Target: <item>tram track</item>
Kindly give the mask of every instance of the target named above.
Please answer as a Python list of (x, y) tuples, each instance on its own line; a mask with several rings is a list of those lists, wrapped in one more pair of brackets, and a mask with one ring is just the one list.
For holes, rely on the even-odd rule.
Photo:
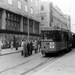
[[(7, 73), (16, 71), (18, 74), (17, 70), (18, 72), (19, 68), (22, 68), (22, 66), (25, 66), (25, 68), (21, 70), (24, 70), (22, 71), (17, 75), (26, 75), (32, 72), (36, 72), (37, 70), (38, 69), (46, 65), (51, 62), (53, 62), (58, 59), (60, 58), (58, 57), (59, 58), (55, 58), (49, 57), (45, 59), (41, 57), (43, 56), (41, 54), (40, 56), (38, 55), (35, 57), (34, 57), (31, 59), (27, 61), (15, 66), (4, 70), (0, 72), (0, 74), (7, 75), (9, 75), (5, 73)], [(38, 62), (38, 60), (42, 60), (42, 59), (44, 60), (40, 62), (42, 63), (39, 63), (29, 68), (24, 65), (26, 65), (30, 66), (27, 64), (31, 64), (31, 62), (33, 62), (37, 60)], [(14, 75), (13, 73), (12, 75)], [(11, 74), (10, 73), (10, 75), (11, 75)]]
[(64, 56), (60, 56), (60, 57), (53, 58), (51, 57), (47, 59), (38, 65), (26, 71), (19, 75), (29, 75), (29, 73), (34, 72), (34, 73), (40, 68), (50, 63), (50, 64), (58, 60), (60, 60), (58, 59)]
[(22, 63), (12, 67), (6, 69), (2, 71), (0, 71), (0, 74), (7, 71), (15, 68), (25, 64), (36, 59), (41, 57), (42, 55), (41, 56), (37, 55), (37, 56), (30, 59)]
[[(38, 68), (42, 66), (50, 61), (52, 61), (54, 58), (51, 59), (51, 58), (52, 57), (48, 58), (44, 61), (38, 65), (28, 70), (23, 72), (24, 73), (22, 73), (18, 75), (24, 75)], [(19, 67), (18, 65), (17, 67), (13, 67), (5, 70), (1, 72), (0, 73), (1, 74), (12, 69)], [(3, 75), (5, 75), (4, 73)], [(7, 74), (6, 73), (6, 75), (7, 75)]]
[[(44, 61), (38, 65), (22, 73), (21, 75), (24, 75), (38, 68), (42, 66), (48, 62), (54, 59), (48, 58), (48, 59)], [(49, 59), (50, 59), (50, 60), (49, 61)]]
[[(57, 58), (49, 58), (43, 62), (33, 68), (30, 69), (27, 71), (23, 73), (21, 75), (31, 75), (31, 74), (28, 74), (32, 72), (34, 73), (37, 72), (39, 68), (41, 68), (42, 66), (50, 64), (49, 65), (52, 64), (54, 62), (54, 63), (62, 58), (64, 58), (64, 56), (66, 57), (69, 53), (66, 54), (61, 56)], [(34, 74), (32, 74), (32, 75), (34, 75)], [(60, 59), (59, 58), (60, 58)], [(51, 61), (51, 62), (50, 62)]]

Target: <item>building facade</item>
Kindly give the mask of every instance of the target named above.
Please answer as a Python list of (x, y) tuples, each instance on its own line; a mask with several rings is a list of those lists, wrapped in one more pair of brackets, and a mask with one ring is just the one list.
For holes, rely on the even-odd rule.
[(0, 39), (1, 41), (9, 43), (9, 42), (15, 40), (13, 39), (15, 36), (16, 40), (17, 38), (20, 44), (20, 41), (24, 39), (28, 39), (28, 32), (29, 34), (30, 39), (36, 39), (38, 37), (39, 39), (40, 35), (40, 5), (41, 1), (39, 0), (0, 0)]
[(71, 30), (71, 19), (69, 15), (65, 14), (64, 16), (65, 16), (68, 28), (68, 30), (72, 31)]
[[(40, 24), (41, 28), (46, 27), (53, 27), (63, 29), (70, 30), (71, 29), (70, 26), (70, 21), (67, 16), (66, 18), (60, 9), (59, 8), (59, 7), (53, 5), (53, 3), (48, 1), (48, 2), (43, 1), (41, 4), (41, 26)], [(69, 18), (70, 18), (70, 17), (69, 16)]]

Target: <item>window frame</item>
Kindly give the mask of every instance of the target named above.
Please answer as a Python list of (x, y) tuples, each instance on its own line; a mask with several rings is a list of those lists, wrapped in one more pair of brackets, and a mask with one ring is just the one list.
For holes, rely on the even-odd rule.
[(34, 14), (34, 10), (31, 6), (30, 11), (32, 12), (29, 12), (33, 15)]
[(11, 5), (13, 5), (13, 0), (8, 0), (8, 4)]
[(44, 6), (42, 4), (41, 9), (42, 12), (44, 10)]
[(36, 6), (38, 6), (38, 0), (36, 0)]
[(35, 25), (36, 23), (35, 28), (35, 33), (38, 34), (39, 34), (39, 22), (35, 21)]
[[(19, 0), (18, 1), (18, 9), (20, 9), (21, 11), (22, 7), (22, 2)], [(20, 4), (19, 5), (19, 3), (20, 3)]]
[[(44, 33), (42, 35), (44, 36), (42, 37), (45, 42), (45, 38), (48, 40), (56, 41), (57, 42), (62, 41), (62, 35), (60, 31), (54, 30), (52, 31), (41, 31)], [(57, 34), (58, 34), (58, 35), (57, 36)]]
[(17, 30), (20, 29), (20, 16), (10, 12), (7, 12), (6, 15), (6, 25), (14, 28), (15, 30), (17, 27)]
[(25, 3), (24, 8), (25, 10), (23, 11), (28, 12), (28, 7)]
[(28, 30), (28, 22), (26, 21), (28, 21), (26, 17), (23, 17), (23, 31), (27, 32)]
[(41, 20), (44, 20), (44, 17), (42, 15)]

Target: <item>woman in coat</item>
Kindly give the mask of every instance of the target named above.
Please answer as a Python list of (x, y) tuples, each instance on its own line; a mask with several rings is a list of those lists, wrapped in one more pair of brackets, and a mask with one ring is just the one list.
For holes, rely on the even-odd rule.
[(28, 56), (27, 44), (27, 41), (25, 41), (23, 47), (23, 56), (26, 57)]
[(37, 40), (35, 40), (34, 45), (35, 53), (39, 52), (38, 51), (38, 47)]

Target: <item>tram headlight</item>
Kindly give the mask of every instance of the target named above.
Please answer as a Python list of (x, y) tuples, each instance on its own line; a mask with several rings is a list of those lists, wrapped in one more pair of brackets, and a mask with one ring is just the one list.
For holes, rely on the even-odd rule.
[(54, 42), (50, 42), (50, 48), (54, 48)]
[(54, 46), (50, 46), (50, 48), (54, 48)]

